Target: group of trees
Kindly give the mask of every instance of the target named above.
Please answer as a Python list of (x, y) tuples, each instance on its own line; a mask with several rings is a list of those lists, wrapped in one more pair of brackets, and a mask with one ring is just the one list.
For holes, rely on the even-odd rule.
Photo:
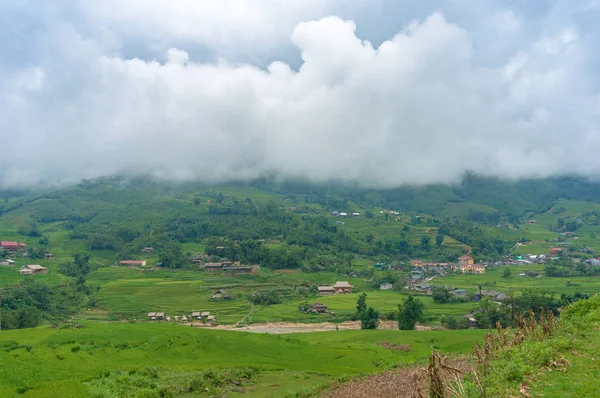
[(600, 275), (600, 267), (596, 267), (590, 266), (584, 263), (579, 263), (574, 266), (568, 266), (557, 264), (551, 264), (547, 265), (544, 269), (544, 275), (548, 277), (568, 277), (589, 276)]
[(506, 327), (514, 325), (515, 317), (521, 314), (527, 315), (531, 310), (537, 315), (543, 311), (548, 312), (553, 312), (557, 317), (559, 314), (559, 308), (563, 307), (573, 302), (581, 300), (587, 299), (591, 296), (583, 293), (563, 294), (557, 297), (554, 293), (537, 289), (526, 289), (518, 296), (514, 297), (510, 297), (504, 301), (502, 306), (488, 298), (485, 298), (479, 302), (479, 306), (474, 316), (480, 328), (494, 328), (498, 322), (504, 327)]
[[(405, 299), (403, 303), (398, 305), (398, 312), (393, 316), (398, 322), (399, 330), (414, 330), (417, 322), (422, 321), (424, 316), (425, 306), (420, 300), (410, 295)], [(367, 294), (362, 292), (357, 301), (357, 307), (356, 318), (361, 321), (361, 329), (378, 329), (380, 313), (372, 307), (367, 307), (366, 300)]]
[(58, 270), (62, 274), (73, 278), (73, 280), (56, 286), (51, 286), (33, 278), (26, 278), (21, 285), (8, 286), (2, 294), (2, 329), (16, 329), (34, 327), (44, 322), (58, 323), (66, 321), (69, 317), (84, 308), (94, 307), (96, 303), (97, 286), (91, 286), (86, 284), (87, 277), (92, 268), (90, 264), (90, 255), (85, 254), (75, 254), (72, 262), (59, 264)]
[(15, 286), (4, 292), (2, 302), (2, 329), (17, 329), (35, 327), (44, 322), (58, 323), (66, 321), (69, 317), (80, 310), (94, 305), (92, 289), (83, 289), (77, 285), (68, 283), (57, 286), (51, 286), (29, 277), (22, 285)]

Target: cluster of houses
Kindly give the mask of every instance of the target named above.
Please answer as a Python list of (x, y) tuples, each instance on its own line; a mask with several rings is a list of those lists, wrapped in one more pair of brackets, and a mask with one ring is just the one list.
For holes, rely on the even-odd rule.
[(343, 294), (352, 293), (354, 287), (346, 281), (338, 281), (332, 286), (318, 286), (317, 288), (319, 296), (324, 296), (336, 294)]
[(198, 320), (207, 323), (215, 324), (216, 320), (215, 316), (210, 315), (210, 312), (206, 311), (194, 311), (190, 314), (192, 315), (174, 316), (172, 318), (169, 316), (165, 316), (165, 312), (149, 312), (147, 315), (147, 319), (151, 321), (159, 321), (163, 320), (168, 321), (174, 320), (175, 321), (189, 321)]
[(460, 270), (463, 273), (471, 273), (480, 274), (485, 273), (485, 265), (475, 263), (473, 258), (467, 255), (465, 255), (458, 258), (458, 263), (456, 264), (443, 263), (429, 262), (425, 262), (421, 260), (416, 259), (410, 260), (410, 264), (412, 267), (421, 268), (433, 269), (438, 271), (438, 273), (442, 273), (446, 270), (451, 268)]

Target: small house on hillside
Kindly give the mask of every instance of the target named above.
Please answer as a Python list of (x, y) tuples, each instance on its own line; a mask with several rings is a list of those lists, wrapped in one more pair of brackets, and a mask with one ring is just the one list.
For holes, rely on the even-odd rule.
[(389, 290), (393, 289), (393, 284), (389, 283), (383, 283), (381, 284), (380, 285), (380, 290)]
[(191, 318), (195, 319), (200, 320), (209, 316), (210, 316), (210, 312), (206, 311), (201, 311), (203, 312), (198, 311), (194, 311), (191, 316)]
[(49, 270), (45, 267), (38, 265), (26, 265), (20, 269), (20, 273), (23, 275), (42, 274), (47, 274)]
[(336, 291), (333, 286), (319, 286), (317, 287), (318, 293), (321, 296), (331, 295), (336, 293)]
[(142, 253), (149, 254), (155, 253), (153, 252), (156, 250), (152, 247), (146, 247), (142, 248)]
[(463, 318), (464, 318), (468, 319), (470, 328), (476, 328), (478, 325), (477, 321), (475, 317), (475, 313), (473, 312), (463, 316)]
[(147, 262), (144, 260), (123, 260), (119, 262), (120, 264), (121, 265), (129, 267), (134, 267), (145, 266)]
[(204, 268), (205, 270), (210, 271), (221, 271), (223, 267), (223, 263), (205, 263)]
[(0, 261), (0, 265), (5, 266), (11, 266), (15, 265), (15, 261), (14, 261), (10, 259), (6, 259), (1, 262)]
[(351, 285), (346, 281), (337, 281), (334, 285), (333, 287), (335, 291), (336, 294), (340, 294), (351, 293), (353, 289), (353, 286)]
[(316, 313), (327, 313), (327, 305), (326, 305), (319, 303), (310, 304), (311, 312)]
[(222, 300), (229, 299), (231, 298), (227, 292), (227, 291), (223, 289), (219, 289), (214, 292), (210, 299), (213, 300)]
[(456, 289), (450, 292), (455, 295), (455, 296), (459, 298), (463, 298), (466, 297), (467, 293), (468, 293), (467, 290), (463, 289)]
[(233, 266), (224, 266), (222, 267), (222, 271), (232, 273), (248, 273), (252, 272), (252, 267), (250, 266), (235, 265)]
[(54, 259), (55, 257), (53, 253), (48, 252), (46, 253), (45, 254), (45, 258), (48, 259)]
[(361, 215), (361, 214), (357, 212), (353, 212), (352, 215), (354, 217), (360, 217)]
[(165, 316), (164, 312), (151, 312), (147, 314), (147, 318), (150, 320), (162, 320), (166, 317)]

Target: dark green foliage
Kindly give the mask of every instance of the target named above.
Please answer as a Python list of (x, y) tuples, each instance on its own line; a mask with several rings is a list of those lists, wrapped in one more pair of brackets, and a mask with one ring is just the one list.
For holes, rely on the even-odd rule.
[(379, 322), (379, 312), (372, 307), (370, 307), (364, 312), (358, 315), (361, 322), (361, 329), (373, 330), (378, 328)]
[(439, 303), (441, 304), (449, 302), (453, 296), (452, 295), (447, 288), (443, 287), (435, 287), (432, 292), (432, 298), (435, 303)]
[(22, 235), (32, 237), (37, 237), (41, 236), (41, 235), (38, 224), (32, 219), (25, 224), (20, 225), (18, 229), (19, 233)]
[(468, 329), (470, 325), (469, 320), (463, 317), (455, 317), (447, 316), (449, 317), (445, 317), (441, 318), (441, 324), (447, 328), (451, 330)]
[(503, 271), (503, 275), (501, 275), (505, 278), (509, 278), (511, 275), (511, 271), (509, 267), (506, 267)]
[(165, 267), (173, 269), (182, 267), (184, 265), (185, 261), (182, 251), (181, 246), (173, 243), (161, 250), (160, 250), (158, 254), (159, 260), (163, 267)]
[(59, 322), (63, 321), (82, 308), (86, 308), (90, 303), (90, 299), (95, 293), (96, 289), (74, 285), (65, 285), (50, 287), (42, 282), (27, 278), (21, 286), (14, 287), (7, 296), (3, 296), (2, 304), (3, 314), (2, 329), (14, 329), (34, 327), (44, 321)]
[(90, 256), (86, 253), (78, 253), (74, 255), (74, 261), (67, 263), (63, 263), (59, 265), (59, 272), (64, 275), (76, 278), (82, 277), (86, 278), (91, 269), (89, 262)]
[(439, 233), (436, 237), (436, 245), (437, 247), (441, 247), (444, 239), (444, 236), (440, 234)]
[(357, 307), (356, 305), (357, 310), (357, 314), (361, 314), (365, 312), (366, 312), (367, 308), (366, 301), (366, 297), (367, 297), (366, 293), (361, 293), (363, 294), (360, 294), (358, 299), (357, 300)]
[(361, 329), (377, 329), (379, 322), (379, 318), (380, 314), (372, 307), (367, 308), (366, 299), (367, 296), (366, 293), (362, 293), (357, 300), (357, 309), (356, 318), (361, 321)]
[(398, 305), (398, 322), (400, 330), (414, 330), (416, 323), (423, 319), (425, 309), (425, 305), (418, 299), (416, 299), (410, 294), (407, 299), (405, 299), (403, 303)]

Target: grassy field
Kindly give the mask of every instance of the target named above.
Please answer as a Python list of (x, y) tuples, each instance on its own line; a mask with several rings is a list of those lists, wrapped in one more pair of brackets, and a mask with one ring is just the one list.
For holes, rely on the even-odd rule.
[[(47, 397), (90, 396), (92, 392), (90, 385), (109, 372), (128, 372), (153, 366), (165, 380), (158, 379), (157, 384), (169, 382), (168, 374), (174, 373), (191, 375), (208, 367), (223, 368), (256, 367), (261, 370), (255, 384), (248, 386), (245, 396), (280, 397), (291, 391), (325, 383), (336, 377), (374, 372), (395, 364), (410, 363), (421, 360), (435, 347), (445, 352), (464, 352), (483, 336), (483, 332), (476, 330), (452, 332), (348, 331), (284, 335), (267, 335), (238, 332), (213, 331), (166, 324), (108, 324), (90, 323), (85, 328), (61, 330), (46, 328), (1, 332), (0, 337), (0, 362), (12, 365), (0, 367), (0, 389), (2, 396)], [(384, 340), (396, 344), (411, 344), (412, 352), (390, 351), (376, 345)]]

